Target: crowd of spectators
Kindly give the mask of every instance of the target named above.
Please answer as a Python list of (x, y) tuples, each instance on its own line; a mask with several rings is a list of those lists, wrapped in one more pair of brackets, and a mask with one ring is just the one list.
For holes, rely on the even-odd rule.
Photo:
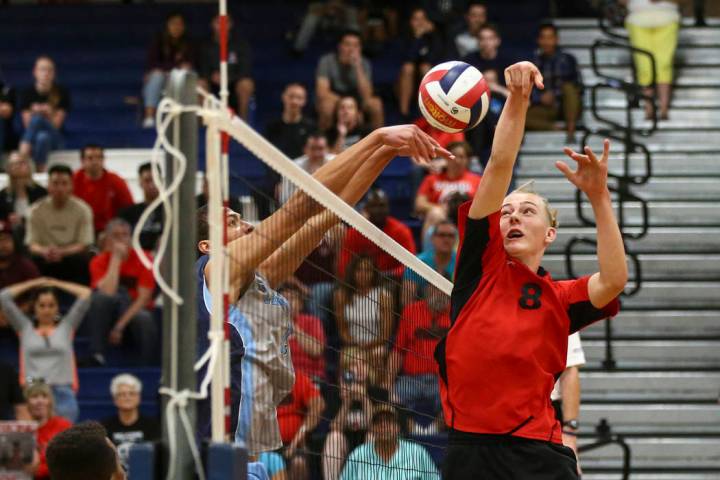
[[(79, 418), (77, 368), (111, 365), (111, 350), (118, 347), (139, 365), (157, 365), (160, 330), (155, 304), (155, 279), (129, 244), (132, 228), (140, 228), (140, 246), (152, 255), (165, 222), (159, 209), (142, 225), (138, 224), (143, 209), (158, 196), (150, 163), (142, 164), (137, 173), (143, 199), (135, 204), (125, 179), (105, 167), (104, 147), (89, 142), (80, 152), (80, 168), (76, 171), (62, 164), (47, 165), (50, 152), (62, 147), (64, 122), (71, 108), (70, 94), (56, 79), (54, 60), (42, 55), (34, 62), (34, 84), (19, 93), (0, 83), (0, 147), (6, 154), (7, 185), (0, 193), (0, 327), (15, 329), (20, 339), (21, 372), (0, 365), (1, 418), (36, 419), (40, 457), (32, 468), (36, 478), (48, 478), (44, 450), (50, 438)], [(379, 187), (371, 190), (361, 208), (370, 222), (447, 279), (453, 275), (458, 237), (455, 212), (458, 204), (474, 196), (505, 96), (503, 69), (516, 60), (503, 47), (501, 29), (487, 21), (491, 13), (483, 3), (470, 2), (458, 16), (458, 2), (441, 2), (449, 8), (419, 7), (405, 11), (406, 29), (388, 9), (375, 9), (372, 21), (343, 1), (311, 3), (290, 48), (301, 56), (316, 33), (329, 31), (338, 37), (336, 48), (318, 59), (314, 86), (289, 81), (281, 94), (282, 113), (263, 128), (268, 140), (310, 174), (384, 123), (389, 109), (427, 130), (455, 155), (454, 160), (433, 163), (431, 170), (415, 170), (407, 181), (414, 189), (413, 215), (421, 228), (417, 237), (408, 225), (391, 214), (391, 196)], [(431, 478), (436, 469), (424, 448), (399, 438), (403, 435), (433, 435), (443, 429), (433, 350), (450, 325), (449, 297), (352, 228), (339, 226), (331, 230), (280, 292), (288, 301), (294, 332), (289, 342), (297, 375), (294, 389), (278, 410), (284, 449), (259, 456), (274, 479), (307, 479), (319, 464), (325, 479), (381, 478), (372, 464), (421, 469)], [(435, 63), (462, 58), (483, 72), (493, 95), (487, 121), (469, 135), (434, 132), (419, 116), (414, 100), (420, 79)], [(204, 88), (219, 93), (218, 18), (211, 20), (211, 34), (202, 41), (190, 37), (182, 14), (171, 14), (149, 47), (142, 91), (144, 111), (142, 126), (151, 128), (171, 68), (196, 69)], [(564, 129), (573, 138), (580, 118), (581, 80), (576, 60), (558, 47), (557, 28), (549, 24), (539, 27), (537, 61), (549, 88), (533, 97), (527, 127), (546, 130)], [(158, 420), (140, 415), (142, 382), (130, 373), (115, 377), (109, 389), (118, 414), (101, 422), (125, 462), (128, 444), (159, 438)], [(394, 106), (376, 92), (371, 61), (364, 53), (364, 42), (376, 43), (404, 29), (404, 58), (398, 67)], [(230, 101), (240, 116), (247, 117), (255, 86), (252, 76), (250, 44), (231, 27), (229, 54)], [(295, 187), (269, 170), (253, 194), (260, 219), (287, 201)], [(73, 342), (76, 332), (89, 339), (87, 356), (76, 361)], [(34, 181), (33, 172), (47, 170), (47, 189)], [(381, 34), (371, 26), (382, 18), (388, 28)], [(15, 132), (12, 118), (21, 117), (22, 132)]]

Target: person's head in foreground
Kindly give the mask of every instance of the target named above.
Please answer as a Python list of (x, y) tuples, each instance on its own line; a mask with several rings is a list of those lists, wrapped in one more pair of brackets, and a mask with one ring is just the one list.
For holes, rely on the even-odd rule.
[(110, 388), (114, 403), (119, 412), (137, 412), (140, 403), (142, 388), (142, 383), (138, 378), (130, 374), (119, 374), (114, 377), (111, 383)]
[[(253, 225), (242, 219), (240, 214), (228, 208), (226, 218), (226, 226), (228, 242), (231, 242), (251, 233), (254, 229)], [(209, 233), (209, 223), (208, 219), (209, 211), (208, 205), (204, 205), (198, 209), (196, 213), (197, 217), (197, 248), (201, 255), (209, 254), (210, 250)]]
[(384, 445), (388, 446), (393, 445), (397, 442), (401, 428), (399, 419), (396, 411), (393, 407), (384, 405), (376, 408), (372, 416), (371, 423), (371, 428), (376, 444)]
[(27, 402), (29, 413), (32, 419), (40, 425), (45, 424), (50, 418), (54, 416), (54, 398), (50, 386), (43, 381), (39, 380), (34, 380), (24, 389), (24, 395)]
[(107, 437), (106, 432), (102, 425), (96, 422), (82, 422), (56, 435), (49, 443), (46, 452), (47, 463), (52, 480), (124, 480), (126, 477), (118, 457), (116, 449)]

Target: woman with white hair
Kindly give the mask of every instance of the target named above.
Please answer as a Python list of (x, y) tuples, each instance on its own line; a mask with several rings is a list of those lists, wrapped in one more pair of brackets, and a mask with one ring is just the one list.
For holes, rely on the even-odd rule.
[(116, 415), (105, 419), (101, 422), (107, 431), (107, 435), (117, 447), (122, 463), (126, 462), (129, 446), (133, 443), (146, 442), (159, 440), (160, 434), (160, 427), (158, 419), (141, 415), (139, 409), (143, 384), (135, 375), (124, 373), (115, 376), (111, 382), (110, 389), (117, 411)]

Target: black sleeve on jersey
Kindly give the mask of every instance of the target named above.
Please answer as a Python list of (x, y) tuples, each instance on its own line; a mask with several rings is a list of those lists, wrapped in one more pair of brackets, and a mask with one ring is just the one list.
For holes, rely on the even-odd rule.
[(481, 219), (475, 219), (468, 217), (466, 221), (462, 244), (456, 264), (455, 282), (451, 297), (451, 323), (455, 321), (461, 310), (470, 298), (477, 287), (483, 275), (483, 256), (490, 240), (489, 216)]

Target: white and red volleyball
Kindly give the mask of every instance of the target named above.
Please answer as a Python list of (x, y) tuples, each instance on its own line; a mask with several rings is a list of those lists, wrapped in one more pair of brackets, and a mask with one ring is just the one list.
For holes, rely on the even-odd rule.
[(420, 111), (431, 126), (448, 133), (456, 133), (472, 129), (480, 123), (487, 113), (490, 102), (490, 93), (489, 88), (481, 72), (473, 66), (461, 61), (449, 61), (437, 65), (427, 72), (420, 85), (418, 98)]

